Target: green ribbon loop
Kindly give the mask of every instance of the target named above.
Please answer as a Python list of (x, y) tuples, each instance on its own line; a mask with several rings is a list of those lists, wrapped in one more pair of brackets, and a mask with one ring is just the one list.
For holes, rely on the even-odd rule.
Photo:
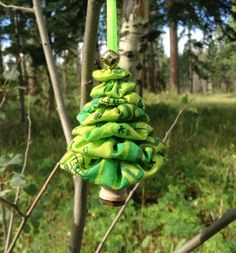
[(116, 0), (107, 0), (107, 48), (114, 51), (114, 52), (118, 53), (118, 44), (117, 25), (117, 15)]

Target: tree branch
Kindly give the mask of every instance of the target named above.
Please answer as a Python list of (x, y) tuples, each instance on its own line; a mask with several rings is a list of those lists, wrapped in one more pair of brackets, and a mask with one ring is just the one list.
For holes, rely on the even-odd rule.
[[(27, 114), (28, 124), (27, 142), (25, 151), (23, 164), (21, 172), (21, 175), (23, 175), (25, 171), (27, 163), (28, 157), (29, 149), (31, 142), (31, 124), (32, 124), (30, 116), (30, 96), (28, 96)], [(8, 247), (10, 243), (12, 233), (14, 222), (14, 216), (15, 216), (14, 212), (11, 212), (9, 225), (7, 234), (5, 246), (5, 251), (3, 252), (7, 252)], [(17, 204), (17, 203), (19, 199), (21, 187), (17, 187), (13, 206), (14, 204), (18, 209)], [(25, 218), (25, 215), (21, 215), (21, 216)]]
[(166, 132), (164, 137), (162, 141), (165, 142), (166, 142), (170, 135), (173, 130), (178, 122), (179, 119), (183, 113), (186, 109), (188, 105), (192, 103), (192, 102), (196, 97), (195, 95), (193, 98), (181, 107), (174, 121), (170, 127)]
[[(94, 61), (96, 49), (97, 34), (99, 17), (102, 1), (100, 0), (91, 0), (87, 2), (87, 6), (86, 21), (85, 27), (84, 40), (82, 52), (81, 86), (80, 89), (80, 110), (89, 99), (90, 88), (91, 89), (92, 72), (94, 68)], [(81, 251), (81, 248), (87, 210), (87, 182), (83, 181), (80, 177), (76, 176), (74, 178), (75, 191), (74, 189), (74, 217), (73, 222), (70, 242), (69, 247), (69, 253), (77, 253)]]
[(22, 212), (20, 211), (18, 206), (16, 204), (9, 202), (6, 200), (0, 197), (0, 202), (4, 204), (4, 205), (9, 207), (15, 210), (20, 216), (25, 217), (26, 215)]
[(33, 6), (37, 23), (44, 53), (45, 56), (48, 69), (53, 88), (57, 109), (63, 130), (67, 143), (69, 143), (70, 142), (72, 138), (71, 131), (72, 130), (66, 110), (64, 101), (60, 87), (60, 83), (55, 63), (53, 56), (51, 47), (46, 28), (45, 21), (43, 17), (42, 10), (38, 0), (33, 0)]
[(221, 218), (214, 222), (208, 227), (206, 228), (200, 233), (193, 238), (185, 244), (179, 249), (173, 252), (176, 253), (187, 253), (191, 252), (196, 248), (201, 245), (207, 240), (213, 236), (218, 232), (231, 223), (236, 220), (236, 209), (233, 209), (228, 212), (224, 214)]
[(24, 7), (20, 6), (12, 5), (13, 4), (8, 5), (4, 3), (1, 1), (0, 2), (0, 6), (4, 7), (5, 8), (16, 10), (22, 11), (23, 12), (27, 12), (34, 13), (34, 12), (33, 8)]
[(1, 203), (2, 215), (2, 227), (5, 240), (7, 237), (7, 231), (6, 218), (6, 214), (5, 207), (3, 203)]
[[(99, 244), (97, 248), (95, 253), (100, 253), (105, 243), (112, 231), (115, 226), (119, 220), (121, 216), (128, 204), (131, 198), (134, 193), (138, 188), (140, 186), (141, 182), (138, 182), (130, 192), (128, 196), (124, 205), (122, 206), (112, 222), (108, 229), (103, 238)], [(167, 131), (164, 138), (163, 137), (163, 142), (166, 142), (171, 132), (172, 132), (180, 117), (182, 115), (186, 108), (189, 103), (193, 101), (191, 100), (182, 107), (180, 109), (173, 123)]]

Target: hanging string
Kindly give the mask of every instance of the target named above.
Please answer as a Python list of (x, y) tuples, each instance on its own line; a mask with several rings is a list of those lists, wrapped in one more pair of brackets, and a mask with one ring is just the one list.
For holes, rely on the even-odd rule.
[(116, 52), (117, 54), (118, 52), (118, 44), (117, 25), (117, 13), (116, 0), (107, 0), (107, 48)]

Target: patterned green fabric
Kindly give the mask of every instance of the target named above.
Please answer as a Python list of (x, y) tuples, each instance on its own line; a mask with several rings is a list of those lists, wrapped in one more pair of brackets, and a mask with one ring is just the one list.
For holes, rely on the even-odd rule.
[(119, 68), (98, 70), (93, 72), (94, 79), (103, 82), (93, 88), (91, 93), (92, 101), (86, 104), (78, 115), (77, 118), (81, 125), (75, 128), (72, 133), (74, 138), (68, 146), (68, 150), (61, 161), (61, 168), (71, 172), (72, 174), (81, 176), (86, 181), (115, 189), (120, 189), (125, 188), (149, 177), (154, 175), (164, 163), (167, 159), (165, 146), (160, 140), (153, 137), (153, 128), (148, 124), (149, 120), (143, 109), (145, 109), (141, 98), (135, 91), (135, 82), (129, 82), (130, 73), (126, 70)]

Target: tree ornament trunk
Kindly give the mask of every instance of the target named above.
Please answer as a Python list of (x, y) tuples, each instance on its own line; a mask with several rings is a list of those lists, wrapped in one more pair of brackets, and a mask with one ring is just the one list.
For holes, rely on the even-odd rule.
[(141, 0), (124, 0), (123, 7), (124, 11), (123, 20), (122, 26), (120, 34), (120, 42), (119, 46), (120, 50), (120, 59), (119, 66), (128, 70), (129, 70), (132, 76), (132, 80), (136, 82), (141, 88), (142, 84), (142, 79), (143, 59), (143, 53), (147, 47), (147, 40), (144, 35), (148, 32), (149, 14), (149, 1)]
[[(180, 92), (179, 81), (179, 76), (178, 57), (178, 40), (177, 29), (177, 25), (176, 21), (174, 21), (172, 17), (169, 17), (169, 28), (170, 48), (170, 57), (169, 76), (169, 89), (171, 93), (175, 93)], [(173, 5), (174, 0), (169, 0), (168, 2), (168, 6), (169, 12), (173, 12), (171, 11), (170, 11)]]

